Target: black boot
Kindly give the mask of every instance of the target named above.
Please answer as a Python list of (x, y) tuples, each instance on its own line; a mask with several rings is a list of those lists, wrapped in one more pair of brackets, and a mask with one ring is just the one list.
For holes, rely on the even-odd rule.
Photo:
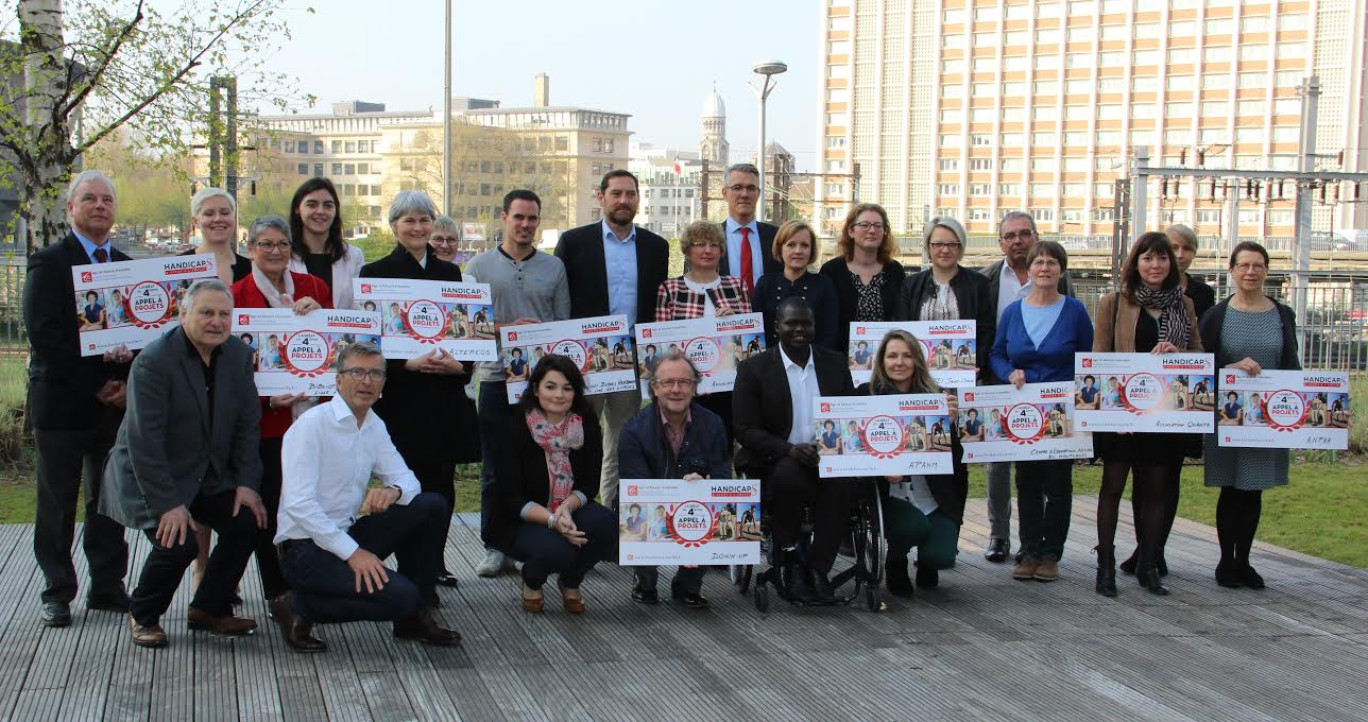
[(808, 581), (805, 568), (798, 561), (790, 561), (785, 563), (782, 573), (782, 578), (785, 588), (792, 599), (801, 602), (809, 602), (813, 600), (812, 588)]
[(1100, 545), (1094, 548), (1097, 554), (1098, 564), (1095, 586), (1096, 593), (1108, 597), (1116, 597), (1118, 593), (1115, 582), (1115, 562), (1114, 545)]
[(1139, 551), (1137, 547), (1127, 559), (1120, 563), (1119, 570), (1123, 573), (1129, 575), (1133, 575), (1136, 573)]
[(1163, 584), (1155, 562), (1155, 553), (1151, 550), (1146, 550), (1142, 549), (1137, 563), (1136, 574), (1137, 582), (1150, 593), (1162, 596), (1169, 594), (1169, 590)]
[(905, 598), (910, 598), (914, 596), (914, 588), (909, 574), (907, 557), (897, 557), (889, 556), (885, 564), (885, 580), (888, 591), (895, 596)]

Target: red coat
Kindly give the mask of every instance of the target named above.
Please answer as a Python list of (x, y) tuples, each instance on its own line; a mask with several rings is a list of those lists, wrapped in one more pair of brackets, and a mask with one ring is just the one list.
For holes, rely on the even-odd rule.
[[(289, 272), (294, 284), (296, 300), (310, 296), (324, 308), (332, 308), (332, 295), (327, 285), (321, 278), (308, 274)], [(266, 399), (262, 399), (261, 425), (261, 439), (282, 438), (294, 419), (290, 408), (270, 408)], [(265, 298), (257, 287), (252, 275), (248, 275), (235, 283), (231, 288), (236, 308), (269, 308)]]

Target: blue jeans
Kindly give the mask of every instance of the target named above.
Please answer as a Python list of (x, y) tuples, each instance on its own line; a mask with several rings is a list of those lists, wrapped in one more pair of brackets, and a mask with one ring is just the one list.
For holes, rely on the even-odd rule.
[(481, 488), (481, 514), (480, 535), (486, 549), (493, 549), (488, 530), (488, 521), (494, 512), (494, 498), (493, 485), (495, 477), (495, 459), (494, 440), (503, 438), (514, 412), (513, 407), (507, 402), (506, 381), (481, 381), (478, 396), (478, 414), (482, 453)]
[(449, 520), (445, 499), (436, 493), (421, 493), (405, 505), (395, 504), (382, 513), (364, 516), (351, 526), (347, 533), (363, 548), (383, 560), (393, 554), (397, 556), (399, 572), (387, 569), (388, 582), (378, 591), (356, 591), (355, 575), (347, 562), (309, 540), (290, 540), (281, 544), (281, 565), (286, 579), (295, 593), (295, 611), (312, 622), (342, 622), (362, 620), (394, 621), (406, 618), (423, 606), (432, 606), (437, 600), (435, 580), (442, 567), (442, 542)]

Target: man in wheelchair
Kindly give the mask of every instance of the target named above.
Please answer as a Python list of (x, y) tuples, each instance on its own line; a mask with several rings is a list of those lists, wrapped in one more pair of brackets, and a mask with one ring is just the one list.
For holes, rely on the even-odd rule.
[[(782, 582), (789, 597), (801, 601), (833, 601), (835, 597), (829, 575), (849, 523), (852, 480), (817, 478), (819, 458), (813, 414), (813, 397), (852, 395), (854, 390), (845, 355), (813, 345), (814, 313), (801, 297), (791, 297), (779, 304), (774, 320), (780, 344), (739, 364), (733, 392), (733, 421), (736, 438), (741, 447), (736, 456), (736, 468), (750, 477), (762, 479), (767, 506), (764, 512), (782, 563)], [(799, 545), (804, 506), (812, 507), (813, 536), (805, 561), (796, 552)]]

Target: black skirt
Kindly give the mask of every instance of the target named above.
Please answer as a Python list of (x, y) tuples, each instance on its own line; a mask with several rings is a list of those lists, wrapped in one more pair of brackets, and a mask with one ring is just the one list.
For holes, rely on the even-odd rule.
[(1181, 465), (1185, 457), (1195, 454), (1199, 458), (1202, 440), (1200, 435), (1169, 433), (1137, 433), (1125, 435), (1106, 432), (1095, 432), (1093, 438), (1095, 455), (1105, 461), (1122, 461), (1133, 464), (1174, 466)]

